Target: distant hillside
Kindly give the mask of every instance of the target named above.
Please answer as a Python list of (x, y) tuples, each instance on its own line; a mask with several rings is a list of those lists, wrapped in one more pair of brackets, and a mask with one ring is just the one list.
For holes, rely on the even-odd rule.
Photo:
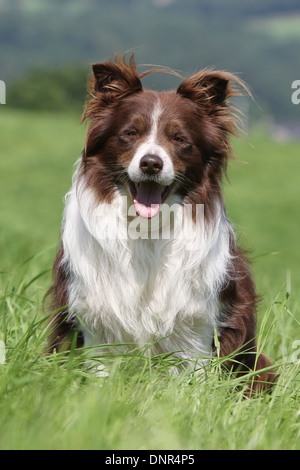
[[(7, 81), (7, 91), (14, 90), (14, 82), (29, 73), (31, 69), (77, 67), (87, 70), (91, 62), (102, 60), (113, 55), (115, 51), (135, 50), (138, 63), (162, 64), (190, 74), (207, 65), (226, 69), (239, 74), (250, 86), (259, 105), (253, 108), (254, 115), (269, 114), (278, 122), (299, 120), (300, 109), (291, 103), (291, 83), (300, 77), (299, 61), (300, 37), (300, 0), (253, 0), (246, 2), (235, 0), (137, 0), (63, 0), (0, 0), (0, 42), (1, 46), (0, 69), (0, 79)], [(154, 85), (166, 88), (173, 86), (174, 80), (157, 77)], [(78, 83), (82, 86), (82, 74), (78, 73)]]

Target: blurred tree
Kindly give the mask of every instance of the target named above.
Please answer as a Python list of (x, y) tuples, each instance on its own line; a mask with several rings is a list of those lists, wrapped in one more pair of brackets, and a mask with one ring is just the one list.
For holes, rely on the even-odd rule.
[(40, 110), (68, 110), (81, 109), (86, 95), (86, 91), (88, 72), (87, 68), (81, 65), (70, 65), (63, 68), (55, 69), (36, 68), (32, 69), (23, 77), (17, 80), (9, 87), (7, 101), (10, 106), (24, 108)]
[[(258, 105), (278, 121), (299, 120), (299, 108), (291, 104), (290, 89), (293, 80), (299, 79), (299, 68), (297, 60), (299, 54), (300, 34), (297, 30), (297, 15), (300, 11), (300, 0), (253, 0), (249, 2), (234, 0), (175, 0), (166, 6), (157, 6), (153, 0), (87, 0), (83, 3), (79, 0), (26, 0), (1, 0), (0, 31), (1, 54), (0, 61), (1, 79), (7, 83), (7, 104), (37, 109), (69, 109), (83, 104), (88, 70), (81, 65), (71, 71), (69, 63), (85, 64), (90, 70), (90, 63), (103, 60), (112, 56), (114, 52), (135, 51), (138, 63), (148, 63), (165, 65), (188, 74), (208, 66), (223, 68), (238, 74), (249, 84), (258, 100)], [(149, 86), (166, 89), (174, 86), (170, 76), (153, 76), (148, 78)], [(280, 22), (280, 35), (273, 23)], [(290, 27), (290, 18), (294, 20), (293, 32)]]

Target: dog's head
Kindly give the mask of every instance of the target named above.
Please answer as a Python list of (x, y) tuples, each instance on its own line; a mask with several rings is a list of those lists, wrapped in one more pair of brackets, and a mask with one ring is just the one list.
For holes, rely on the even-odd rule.
[(229, 97), (240, 93), (234, 86), (245, 86), (240, 80), (229, 73), (210, 70), (204, 70), (182, 81), (176, 90), (159, 92), (143, 89), (141, 79), (147, 74), (161, 70), (153, 69), (139, 75), (132, 57), (128, 63), (122, 57), (110, 62), (94, 64), (90, 93), (90, 98), (87, 102), (83, 118), (90, 121), (81, 168), (89, 185), (93, 187), (101, 200), (110, 201), (120, 186), (124, 187), (128, 195), (134, 202), (137, 213), (144, 217), (154, 217), (158, 212), (161, 204), (166, 201), (173, 193), (180, 194), (184, 202), (195, 203), (207, 203), (208, 198), (220, 192), (219, 183), (224, 166), (230, 153), (229, 134), (236, 131), (234, 109), (226, 103)]

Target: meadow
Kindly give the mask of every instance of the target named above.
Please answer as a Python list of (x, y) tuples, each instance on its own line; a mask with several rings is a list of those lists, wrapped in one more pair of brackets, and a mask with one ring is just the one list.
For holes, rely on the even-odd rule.
[(300, 335), (299, 296), (300, 292), (299, 207), (300, 142), (275, 142), (259, 127), (233, 144), (238, 159), (229, 162), (229, 179), (224, 181), (228, 215), (238, 231), (242, 245), (249, 248), (252, 266), (261, 300), (258, 315), (258, 343), (278, 367), (280, 378), (271, 395), (259, 395), (250, 399), (244, 397), (244, 383), (231, 376), (221, 374), (221, 359), (216, 358), (208, 369), (206, 379), (185, 373), (173, 376), (170, 370), (176, 361), (171, 357), (148, 357), (147, 347), (129, 354), (121, 354), (110, 363), (111, 374), (106, 378), (98, 378), (89, 370), (88, 351), (77, 352), (73, 350), (68, 356), (58, 354), (48, 357), (42, 353), (47, 334), (47, 313), (43, 308), (43, 298), (50, 284), (52, 263), (58, 245), (64, 196), (71, 184), (73, 166), (83, 147), (85, 128), (80, 122), (80, 116), (61, 113), (38, 113), (12, 110), (2, 105), (0, 119), (1, 138), (0, 155), (0, 241), (1, 253), (0, 276), (0, 345), (5, 346), (0, 353), (0, 449), (96, 449), (179, 450), (226, 449), (235, 450), (300, 449)]

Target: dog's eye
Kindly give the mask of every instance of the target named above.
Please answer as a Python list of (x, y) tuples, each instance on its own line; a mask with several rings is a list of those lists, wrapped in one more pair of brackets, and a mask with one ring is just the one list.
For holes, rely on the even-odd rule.
[(184, 139), (182, 137), (178, 136), (175, 136), (174, 135), (173, 140), (177, 142), (182, 142), (180, 143), (184, 142)]
[(126, 132), (126, 135), (130, 137), (136, 136), (137, 134), (138, 133), (134, 130), (130, 130)]

